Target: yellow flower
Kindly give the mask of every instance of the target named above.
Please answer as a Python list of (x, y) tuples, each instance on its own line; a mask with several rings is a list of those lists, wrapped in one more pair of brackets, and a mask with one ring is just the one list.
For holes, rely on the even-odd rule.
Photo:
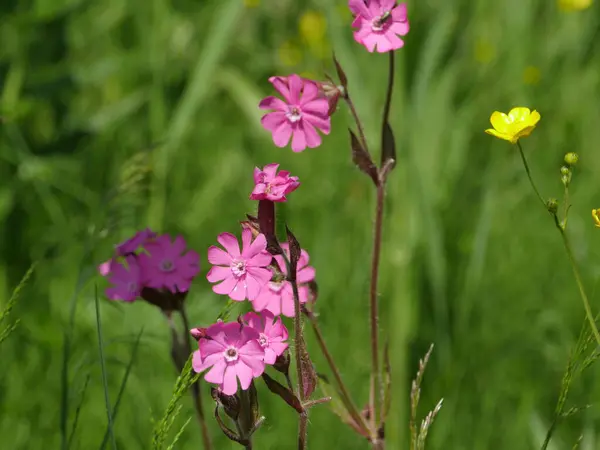
[(303, 57), (301, 48), (293, 41), (289, 40), (290, 41), (284, 41), (280, 46), (278, 50), (278, 55), (279, 59), (283, 65), (291, 67), (296, 66), (301, 62)]
[(254, 8), (259, 6), (260, 1), (258, 0), (244, 0), (244, 5), (248, 8)]
[(485, 130), (486, 133), (501, 139), (506, 140), (514, 144), (522, 137), (529, 136), (541, 118), (537, 111), (530, 111), (530, 109), (525, 107), (517, 107), (510, 110), (509, 115), (496, 111), (492, 114), (490, 119), (493, 129), (489, 129)]
[(596, 227), (600, 228), (600, 208), (598, 209), (593, 209), (592, 212), (592, 216), (594, 220), (595, 224)]
[(541, 72), (539, 68), (535, 66), (529, 66), (524, 69), (523, 75), (523, 82), (527, 85), (535, 85), (539, 84), (541, 77)]
[(588, 8), (592, 5), (593, 1), (591, 0), (558, 0), (558, 4), (559, 8), (563, 11), (572, 11), (583, 10)]

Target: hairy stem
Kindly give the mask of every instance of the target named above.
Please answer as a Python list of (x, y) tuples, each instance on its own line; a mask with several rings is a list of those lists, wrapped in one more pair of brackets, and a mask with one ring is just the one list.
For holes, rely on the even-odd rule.
[(318, 343), (323, 354), (332, 372), (340, 393), (341, 395), (341, 399), (347, 411), (358, 426), (366, 433), (368, 433), (369, 428), (363, 416), (359, 412), (357, 408), (353, 402), (348, 390), (341, 377), (341, 375), (325, 342), (322, 333), (312, 312), (307, 311), (307, 315), (312, 326)]
[(386, 98), (384, 107), (383, 118), (383, 122), (384, 126), (388, 120), (391, 107), (391, 103), (394, 84), (394, 77), (395, 65), (394, 52), (388, 52), (389, 58), (388, 82), (386, 94)]
[[(370, 305), (370, 319), (372, 380), (374, 384), (372, 412), (371, 417), (373, 424), (377, 423), (380, 400), (379, 392), (381, 391), (382, 382), (379, 364), (379, 338), (378, 297), (377, 291), (378, 287), (379, 268), (381, 252), (385, 187), (381, 181), (377, 187), (376, 209), (374, 231), (372, 260), (371, 269), (371, 277), (369, 301)], [(375, 426), (371, 432), (376, 433)]]
[[(305, 386), (304, 377), (304, 373), (302, 369), (302, 356), (305, 352), (304, 345), (304, 340), (302, 337), (302, 320), (297, 282), (293, 276), (291, 282), (294, 301), (294, 330), (295, 334), (294, 339), (297, 376), (298, 389), (298, 395), (303, 405), (306, 399), (304, 387)], [(305, 411), (299, 415), (298, 444), (298, 450), (304, 450), (306, 447), (306, 442), (308, 411)]]
[[(212, 450), (212, 445), (202, 406), (202, 393), (200, 387), (200, 382), (196, 381), (192, 386), (192, 392), (194, 401), (194, 405), (197, 415), (197, 417), (201, 431), (204, 450)], [(184, 304), (182, 305), (180, 311), (184, 325), (183, 336), (188, 356), (192, 353), (192, 349), (190, 341), (189, 330), (191, 329)]]
[(361, 142), (366, 152), (369, 153), (368, 146), (364, 130), (354, 104), (348, 92), (346, 92), (344, 98), (350, 110), (358, 130)]
[(299, 425), (298, 446), (298, 450), (305, 450), (306, 448), (307, 433), (308, 419), (308, 411), (306, 410), (299, 415)]

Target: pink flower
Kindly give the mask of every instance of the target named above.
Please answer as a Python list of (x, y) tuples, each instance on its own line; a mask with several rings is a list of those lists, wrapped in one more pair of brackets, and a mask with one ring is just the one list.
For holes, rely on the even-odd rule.
[(117, 245), (115, 251), (118, 256), (125, 256), (131, 253), (134, 253), (137, 249), (148, 241), (156, 237), (157, 234), (148, 228), (144, 229), (146, 230), (139, 231), (132, 237)]
[(232, 395), (236, 393), (238, 386), (237, 380), (239, 379), (242, 389), (247, 391), (253, 378), (261, 376), (264, 371), (264, 357), (265, 353), (258, 341), (260, 337), (259, 332), (250, 327), (244, 326), (236, 322), (224, 323), (220, 322), (210, 326), (206, 331), (206, 337), (200, 338), (199, 343), (199, 350), (193, 353), (193, 369), (198, 373), (211, 368), (203, 377), (207, 382), (217, 384), (225, 395)]
[[(261, 291), (255, 300), (252, 302), (254, 310), (259, 312), (265, 310), (269, 311), (276, 316), (282, 314), (288, 317), (294, 317), (294, 302), (292, 286), (290, 282), (284, 279), (279, 281), (270, 281)], [(309, 254), (303, 249), (297, 267), (297, 279), (300, 303), (306, 303), (309, 298), (309, 288), (305, 284), (315, 279), (315, 270), (312, 266), (308, 266), (309, 260)], [(287, 270), (284, 259), (281, 255), (277, 255), (275, 258), (283, 274), (287, 276)], [(289, 250), (287, 242), (280, 245), (289, 258)]]
[(353, 28), (355, 28), (354, 37), (357, 42), (365, 46), (369, 52), (373, 52), (376, 47), (379, 53), (387, 52), (398, 49), (404, 46), (404, 41), (397, 36), (405, 36), (409, 31), (409, 25), (407, 17), (407, 8), (405, 3), (396, 6), (396, 0), (349, 0), (349, 6), (352, 12), (356, 16), (352, 24)]
[(287, 201), (286, 195), (292, 192), (298, 188), (300, 184), (298, 177), (290, 176), (288, 171), (281, 171), (277, 173), (279, 164), (274, 163), (266, 165), (262, 171), (257, 167), (254, 171), (254, 177), (255, 187), (250, 196), (250, 200), (269, 200), (275, 202), (283, 202)]
[(111, 259), (109, 260), (104, 262), (97, 266), (97, 269), (100, 274), (104, 277), (105, 277), (111, 273), (112, 267), (114, 261), (115, 260)]
[(113, 286), (106, 289), (105, 294), (112, 300), (119, 300), (129, 302), (134, 301), (140, 294), (142, 288), (141, 277), (141, 271), (135, 256), (130, 255), (125, 258), (126, 266), (120, 262), (113, 262), (110, 267), (111, 271), (111, 275), (109, 281)]
[(282, 354), (288, 348), (288, 344), (284, 342), (288, 339), (288, 331), (282, 322), (280, 317), (275, 318), (271, 312), (266, 310), (259, 314), (254, 312), (250, 312), (243, 316), (243, 320), (248, 323), (248, 326), (256, 330), (259, 334), (258, 342), (265, 351), (264, 360), (265, 364), (274, 364), (278, 356)]
[(139, 255), (139, 263), (142, 270), (144, 286), (159, 289), (165, 288), (173, 293), (189, 291), (192, 279), (199, 273), (199, 256), (195, 251), (191, 250), (185, 253), (186, 243), (182, 236), (177, 236), (173, 243), (170, 237), (171, 236), (164, 234), (151, 241), (147, 241), (144, 245), (146, 252)]
[(212, 245), (208, 250), (208, 261), (214, 265), (207, 274), (208, 281), (212, 283), (221, 282), (212, 288), (215, 293), (229, 296), (232, 300), (241, 301), (246, 299), (253, 300), (258, 294), (263, 286), (271, 279), (272, 273), (267, 267), (273, 258), (266, 250), (266, 237), (261, 233), (252, 242), (252, 231), (248, 229), (242, 229), (242, 249), (241, 254), (237, 238), (229, 233), (221, 233), (217, 239), (226, 251)]
[(273, 96), (269, 96), (260, 102), (259, 108), (276, 111), (265, 114), (261, 121), (264, 128), (272, 132), (275, 145), (279, 147), (285, 147), (292, 138), (292, 151), (301, 153), (306, 147), (313, 148), (318, 147), (321, 143), (321, 138), (317, 131), (318, 128), (323, 134), (329, 134), (330, 130), (329, 104), (325, 98), (321, 98), (317, 85), (313, 82), (308, 82), (294, 74), (287, 78), (281, 77), (271, 77), (269, 80), (275, 88), (283, 97), (285, 101)]

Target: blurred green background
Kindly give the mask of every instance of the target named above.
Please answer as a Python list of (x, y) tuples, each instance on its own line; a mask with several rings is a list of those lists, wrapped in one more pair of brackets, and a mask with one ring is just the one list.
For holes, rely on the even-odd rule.
[[(370, 181), (351, 164), (347, 129), (352, 124), (343, 104), (333, 118), (333, 129), (320, 148), (297, 154), (275, 147), (260, 125), (259, 99), (271, 93), (268, 76), (295, 73), (322, 79), (325, 72), (333, 74), (330, 56), (334, 49), (350, 80), (350, 88), (373, 149), (378, 147), (387, 57), (369, 53), (353, 41), (346, 1), (238, 0), (3, 0), (0, 4), (0, 228), (0, 299), (4, 303), (32, 261), (40, 262), (12, 316), (22, 323), (0, 350), (0, 449), (61, 449), (62, 395), (67, 392), (69, 434), (89, 376), (71, 449), (97, 449), (107, 428), (97, 341), (93, 290), (106, 287), (93, 268), (111, 254), (112, 246), (142, 227), (184, 236), (202, 256), (202, 270), (186, 302), (195, 325), (213, 322), (224, 304), (205, 281), (207, 248), (222, 231), (238, 232), (237, 222), (256, 207), (249, 199), (253, 167), (276, 161), (303, 181), (282, 213), (316, 266), (320, 292), (318, 309), (324, 334), (359, 405), (366, 403), (369, 366), (367, 294), (374, 197)], [(389, 182), (381, 279), (382, 334), (389, 339), (393, 369), (393, 412), (386, 429), (389, 450), (406, 448), (408, 396), (418, 361), (432, 341), (436, 345), (424, 382), (420, 417), (444, 397), (444, 405), (429, 436), (429, 449), (538, 449), (551, 420), (564, 369), (584, 319), (583, 308), (557, 232), (531, 190), (514, 147), (484, 134), (491, 111), (526, 105), (541, 111), (539, 128), (523, 143), (543, 196), (562, 196), (559, 169), (564, 153), (576, 150), (582, 158), (573, 178), (569, 231), (595, 311), (600, 311), (600, 297), (594, 293), (600, 274), (600, 231), (593, 228), (589, 210), (600, 205), (600, 5), (568, 13), (549, 0), (424, 0), (409, 3), (410, 32), (398, 59), (392, 117), (400, 160)], [(160, 312), (146, 303), (115, 304), (101, 298), (110, 394), (115, 399), (137, 332), (144, 327), (140, 349), (115, 422), (119, 449), (149, 448), (153, 418), (160, 418), (170, 398), (176, 374), (170, 362), (168, 328)], [(593, 405), (562, 424), (551, 449), (570, 449), (582, 433), (584, 449), (600, 448), (595, 433), (600, 424), (598, 369), (593, 368), (575, 382), (568, 406)], [(295, 449), (295, 413), (259, 385), (261, 411), (268, 419), (255, 438), (256, 449)], [(311, 411), (309, 439), (310, 449), (365, 449), (369, 448), (323, 405)], [(199, 431), (193, 418), (176, 448), (201, 448)], [(209, 421), (216, 449), (238, 449)], [(319, 371), (329, 373), (308, 328), (308, 345)], [(62, 380), (65, 332), (72, 335), (67, 378)], [(176, 428), (194, 414), (191, 399), (186, 397)], [(205, 394), (205, 409), (210, 416), (213, 406)]]

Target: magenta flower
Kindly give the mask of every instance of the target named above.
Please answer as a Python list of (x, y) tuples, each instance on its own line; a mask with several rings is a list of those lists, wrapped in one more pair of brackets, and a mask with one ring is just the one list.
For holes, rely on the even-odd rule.
[(115, 251), (118, 256), (125, 256), (129, 254), (134, 253), (139, 247), (143, 245), (148, 241), (156, 237), (158, 235), (149, 228), (147, 228), (144, 230), (138, 231), (134, 236), (130, 238), (119, 244), (115, 247)]
[(409, 31), (409, 25), (407, 17), (407, 8), (405, 3), (396, 6), (396, 0), (349, 0), (349, 6), (352, 12), (355, 16), (352, 26), (357, 30), (354, 33), (354, 37), (357, 42), (365, 46), (369, 52), (373, 52), (376, 48), (378, 52), (383, 53), (398, 49), (404, 46), (404, 42), (399, 36), (405, 36)]
[[(269, 311), (276, 316), (282, 314), (288, 317), (294, 317), (294, 302), (292, 286), (289, 281), (284, 279), (279, 281), (270, 281), (261, 291), (255, 300), (252, 302), (254, 310), (259, 312), (265, 310)], [(300, 303), (306, 303), (309, 299), (309, 287), (305, 284), (315, 279), (315, 271), (312, 266), (308, 266), (309, 260), (309, 254), (303, 249), (297, 267), (297, 279)], [(281, 255), (277, 255), (275, 258), (282, 273), (287, 276), (287, 270), (284, 259)], [(282, 243), (281, 246), (289, 259), (289, 248), (287, 243)]]
[(280, 317), (275, 318), (271, 312), (266, 310), (261, 313), (250, 312), (243, 316), (243, 320), (248, 323), (248, 326), (256, 330), (259, 334), (258, 342), (264, 350), (264, 360), (265, 364), (274, 364), (277, 358), (288, 348), (288, 344), (284, 342), (288, 339), (288, 331), (282, 322)]
[(275, 202), (283, 202), (287, 201), (286, 195), (292, 192), (298, 188), (300, 184), (297, 177), (293, 176), (287, 171), (276, 172), (280, 164), (273, 163), (266, 165), (262, 171), (257, 167), (254, 171), (254, 177), (255, 187), (250, 196), (250, 200), (269, 200)]
[(264, 357), (265, 353), (258, 341), (260, 337), (259, 332), (250, 327), (243, 326), (236, 322), (225, 323), (219, 322), (206, 328), (206, 336), (199, 339), (199, 350), (193, 353), (193, 369), (198, 373), (211, 368), (203, 377), (207, 382), (217, 384), (225, 395), (232, 395), (237, 392), (238, 384), (238, 378), (243, 390), (248, 390), (253, 378), (261, 376), (264, 371)]
[(135, 256), (130, 255), (125, 258), (126, 265), (120, 262), (112, 262), (110, 269), (111, 269), (109, 281), (113, 286), (106, 289), (105, 294), (112, 300), (119, 300), (129, 302), (134, 301), (140, 294), (142, 288), (141, 275), (141, 271)]
[(215, 246), (211, 246), (208, 250), (208, 261), (214, 265), (207, 274), (208, 281), (212, 283), (221, 282), (212, 288), (215, 293), (228, 296), (235, 301), (254, 300), (264, 285), (271, 279), (272, 273), (267, 267), (273, 258), (266, 250), (267, 243), (264, 234), (259, 234), (252, 242), (252, 231), (248, 229), (242, 229), (242, 249), (241, 254), (237, 238), (229, 233), (221, 233), (216, 240), (224, 247), (225, 251)]
[(139, 263), (142, 270), (142, 281), (146, 287), (158, 289), (166, 288), (173, 293), (188, 291), (192, 281), (199, 271), (199, 256), (193, 249), (185, 253), (186, 243), (182, 236), (177, 236), (172, 243), (170, 236), (165, 234), (145, 243), (144, 248), (146, 252), (139, 255)]
[(294, 74), (287, 78), (281, 77), (271, 77), (269, 80), (285, 101), (271, 95), (260, 102), (259, 108), (273, 111), (263, 116), (261, 121), (264, 128), (272, 132), (275, 145), (279, 147), (286, 147), (291, 139), (293, 152), (300, 152), (306, 149), (318, 147), (321, 143), (321, 138), (316, 129), (327, 135), (330, 131), (329, 105), (327, 100), (321, 97), (317, 85), (313, 82), (308, 82)]

